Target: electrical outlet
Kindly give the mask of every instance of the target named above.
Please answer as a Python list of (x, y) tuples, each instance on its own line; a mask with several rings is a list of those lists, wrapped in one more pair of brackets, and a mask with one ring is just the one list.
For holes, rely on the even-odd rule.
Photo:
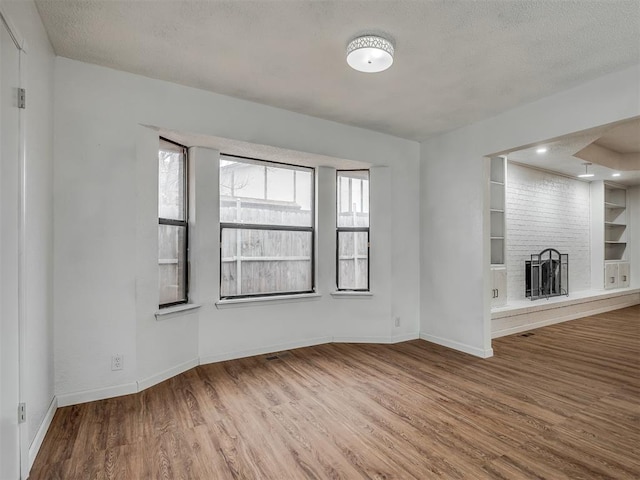
[(121, 354), (116, 354), (112, 356), (111, 369), (112, 371), (121, 370), (123, 369), (123, 355)]
[(395, 317), (395, 327), (400, 327), (400, 317)]

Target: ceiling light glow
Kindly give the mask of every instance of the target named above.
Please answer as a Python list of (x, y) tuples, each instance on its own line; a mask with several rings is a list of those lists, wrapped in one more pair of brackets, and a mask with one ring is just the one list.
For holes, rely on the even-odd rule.
[(393, 64), (394, 48), (393, 44), (388, 40), (379, 36), (369, 35), (357, 37), (347, 45), (347, 63), (356, 70), (367, 73), (375, 73), (383, 71), (387, 69)]
[(541, 154), (543, 154), (547, 152), (549, 150), (545, 147), (541, 147), (536, 150), (536, 153)]
[(594, 174), (588, 172), (588, 167), (593, 164), (591, 163), (587, 162), (582, 164), (585, 166), (585, 173), (583, 174), (579, 174), (578, 177), (581, 178), (589, 178), (594, 176)]
[(612, 177), (618, 177), (622, 174), (618, 173), (614, 173), (613, 172)]

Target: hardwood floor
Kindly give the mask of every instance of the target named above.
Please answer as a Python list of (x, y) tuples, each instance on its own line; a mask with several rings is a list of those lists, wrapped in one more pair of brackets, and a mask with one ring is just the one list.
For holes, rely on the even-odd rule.
[(372, 479), (639, 479), (640, 471), (640, 305), (532, 331), (532, 336), (515, 335), (494, 340), (494, 358), (483, 360), (419, 340), (390, 345), (332, 344), (294, 350), (276, 356), (268, 355), (201, 366), (138, 394), (58, 409), (32, 470), (30, 480), (81, 479)]

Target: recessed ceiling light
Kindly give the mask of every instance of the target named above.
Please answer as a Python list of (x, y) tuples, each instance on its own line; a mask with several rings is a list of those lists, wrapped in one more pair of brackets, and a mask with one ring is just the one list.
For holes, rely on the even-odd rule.
[(618, 177), (622, 174), (618, 173), (614, 173), (613, 172), (612, 177)]
[(393, 64), (394, 48), (393, 44), (387, 39), (373, 35), (365, 35), (354, 39), (347, 45), (347, 61), (350, 66), (356, 70), (367, 73), (375, 73), (383, 71), (387, 69)]
[(536, 150), (536, 153), (541, 154), (543, 154), (547, 152), (549, 150), (545, 147), (541, 147)]
[(588, 162), (587, 163), (583, 163), (583, 164), (585, 167), (585, 173), (583, 174), (579, 174), (578, 177), (583, 178), (589, 178), (594, 176), (594, 174), (588, 172), (588, 167), (593, 164)]

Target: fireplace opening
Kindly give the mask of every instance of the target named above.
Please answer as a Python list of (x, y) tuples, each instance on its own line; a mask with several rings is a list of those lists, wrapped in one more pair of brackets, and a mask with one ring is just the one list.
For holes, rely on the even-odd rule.
[(548, 248), (537, 254), (531, 254), (531, 260), (525, 261), (525, 297), (535, 300), (543, 297), (547, 298), (569, 294), (568, 269), (568, 254), (560, 254), (556, 249)]

